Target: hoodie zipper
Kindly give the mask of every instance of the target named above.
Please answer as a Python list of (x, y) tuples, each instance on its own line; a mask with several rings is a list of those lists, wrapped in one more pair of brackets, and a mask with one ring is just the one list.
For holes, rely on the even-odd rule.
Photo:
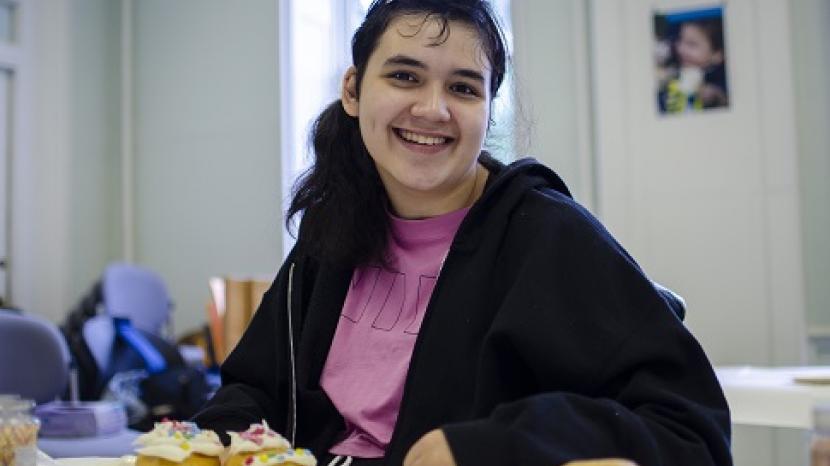
[(291, 445), (295, 445), (296, 436), (297, 414), (297, 406), (296, 371), (293, 324), (292, 315), (293, 300), (292, 300), (294, 268), (296, 264), (292, 262), (289, 269), (287, 297), (287, 311), (288, 333), (290, 364), (290, 380), (291, 392), (289, 410), (289, 424), (287, 427), (290, 433), (290, 439)]

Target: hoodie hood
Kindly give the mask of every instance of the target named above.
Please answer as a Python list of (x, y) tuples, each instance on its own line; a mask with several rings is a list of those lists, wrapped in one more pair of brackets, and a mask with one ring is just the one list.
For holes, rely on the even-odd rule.
[[(489, 158), (484, 162), (486, 167), (491, 170), (491, 176), (495, 176), (486, 192), (481, 198), (493, 197), (495, 192), (502, 190), (507, 186), (512, 186), (508, 189), (516, 190), (523, 192), (527, 189), (552, 189), (572, 199), (571, 193), (561, 178), (553, 171), (533, 158), (528, 157), (516, 161), (506, 166), (497, 160)], [(525, 179), (514, 185), (514, 179), (520, 177)]]
[(492, 216), (505, 219), (509, 218), (510, 213), (529, 191), (548, 191), (551, 195), (564, 197), (569, 202), (574, 202), (571, 193), (561, 178), (553, 171), (532, 158), (524, 158), (507, 165), (489, 156), (482, 156), (480, 160), (490, 173), (486, 188), (480, 199), (473, 205), (460, 227), (454, 241), (454, 248), (464, 250), (475, 248), (481, 237), (486, 231), (478, 226), (484, 223)]

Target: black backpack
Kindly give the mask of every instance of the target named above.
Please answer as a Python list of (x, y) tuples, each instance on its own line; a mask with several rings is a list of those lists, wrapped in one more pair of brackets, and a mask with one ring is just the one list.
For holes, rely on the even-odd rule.
[[(140, 417), (130, 416), (130, 427), (142, 431), (151, 430), (154, 423), (166, 418), (177, 419), (187, 419), (193, 416), (209, 397), (211, 390), (203, 371), (187, 365), (175, 346), (164, 338), (134, 327), (127, 320), (99, 315), (98, 310), (103, 298), (100, 280), (92, 288), (69, 313), (61, 329), (68, 344), (74, 367), (78, 373), (78, 397), (84, 401), (99, 400), (106, 391), (111, 381), (116, 374), (133, 373), (142, 374), (137, 383), (137, 398), (143, 406)], [(115, 333), (106, 368), (100, 369), (83, 334), (84, 325), (92, 318), (111, 320)]]

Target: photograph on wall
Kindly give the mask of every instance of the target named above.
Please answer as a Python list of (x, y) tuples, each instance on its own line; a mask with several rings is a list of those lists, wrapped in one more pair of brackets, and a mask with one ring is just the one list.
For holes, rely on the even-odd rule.
[(730, 100), (727, 73), (727, 53), (724, 38), (723, 5), (704, 8), (664, 11), (655, 11), (654, 16), (654, 53), (656, 76), (658, 109), (661, 114), (679, 114), (725, 108), (729, 108)]

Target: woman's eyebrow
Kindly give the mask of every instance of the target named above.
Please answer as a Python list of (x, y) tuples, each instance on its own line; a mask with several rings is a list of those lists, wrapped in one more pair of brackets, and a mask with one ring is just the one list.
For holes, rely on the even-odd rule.
[[(398, 54), (387, 59), (382, 66), (385, 67), (397, 65), (409, 66), (425, 70), (429, 67), (422, 61), (406, 55)], [(453, 71), (452, 74), (484, 83), (484, 77), (481, 72), (472, 69), (460, 68)]]
[(428, 68), (426, 64), (414, 58), (404, 55), (399, 54), (391, 57), (386, 60), (383, 64), (384, 67), (388, 66), (397, 65), (401, 65), (410, 66), (426, 70)]

